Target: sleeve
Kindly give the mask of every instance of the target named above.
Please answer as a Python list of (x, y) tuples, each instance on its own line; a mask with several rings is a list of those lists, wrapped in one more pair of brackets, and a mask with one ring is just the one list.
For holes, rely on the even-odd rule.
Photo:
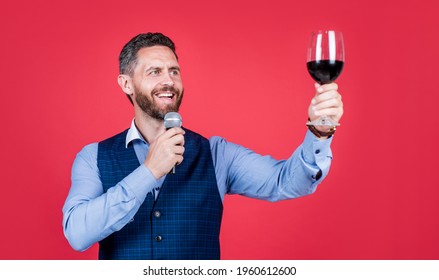
[(129, 175), (105, 193), (104, 194), (97, 164), (97, 155), (98, 143), (93, 143), (83, 148), (77, 155), (72, 166), (71, 187), (63, 208), (63, 227), (64, 233), (71, 246), (76, 250), (83, 251), (112, 233), (119, 230), (131, 220), (138, 210), (148, 193), (152, 191), (159, 183), (148, 169), (142, 164)]
[(318, 184), (327, 176), (330, 166), (332, 158), (332, 153), (330, 149), (332, 138), (321, 140), (317, 139), (311, 132), (307, 131), (304, 141), (287, 160), (277, 160), (270, 156), (262, 156), (248, 149), (236, 144), (228, 142), (224, 139), (219, 137), (214, 137), (213, 141), (216, 146), (214, 150), (215, 155), (214, 160), (217, 172), (223, 173), (225, 178), (223, 181), (227, 194), (238, 194), (250, 197), (271, 201), (277, 201), (287, 199), (295, 198), (313, 193), (316, 189)]

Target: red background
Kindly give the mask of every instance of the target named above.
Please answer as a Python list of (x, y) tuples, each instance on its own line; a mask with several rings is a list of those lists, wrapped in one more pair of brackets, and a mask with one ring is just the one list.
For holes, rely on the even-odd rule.
[(311, 30), (333, 28), (344, 32), (346, 59), (344, 71), (338, 81), (345, 105), (345, 114), (332, 146), (334, 158), (330, 173), (314, 195), (294, 200), (274, 203), (227, 195), (221, 237), (223, 259), (439, 259), (438, 151), (437, 74), (439, 44), (437, 6), (434, 0), (397, 2), (385, 1), (235, 1), (100, 1), (16, 1), (4, 2), (0, 12), (2, 100), (0, 114), (2, 121), (1, 156), (0, 259), (96, 259), (97, 245), (82, 253), (72, 250), (63, 236), (61, 210), (70, 185), (70, 168), (75, 155), (85, 144), (101, 140), (126, 128), (132, 119), (132, 107), (116, 83), (119, 51), (128, 40), (141, 32), (160, 31), (171, 37), (177, 45), (186, 93), (181, 112), (186, 126), (207, 136), (219, 135), (263, 154), (270, 154), (279, 159), (288, 157), (304, 138), (308, 104), (314, 92), (313, 83), (305, 68), (308, 36)]

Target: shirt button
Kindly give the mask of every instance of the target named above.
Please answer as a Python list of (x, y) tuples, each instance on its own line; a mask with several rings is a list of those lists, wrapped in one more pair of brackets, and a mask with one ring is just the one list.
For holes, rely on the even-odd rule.
[(154, 211), (154, 213), (153, 214), (155, 218), (160, 218), (161, 216), (161, 212), (159, 211)]
[(318, 149), (314, 152), (317, 154), (321, 153), (320, 152), (320, 149)]
[(155, 241), (158, 242), (162, 241), (162, 236), (161, 235), (157, 235), (156, 237), (155, 235)]

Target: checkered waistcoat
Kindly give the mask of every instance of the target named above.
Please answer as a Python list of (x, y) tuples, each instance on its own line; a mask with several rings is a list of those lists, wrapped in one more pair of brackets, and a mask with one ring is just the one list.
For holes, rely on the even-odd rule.
[[(222, 203), (218, 190), (209, 141), (198, 134), (185, 129), (185, 149), (183, 162), (176, 167), (176, 174), (168, 174), (161, 188), (158, 198), (154, 199), (150, 192), (133, 219), (120, 230), (115, 232), (100, 242), (99, 259), (220, 259), (219, 235), (223, 209)], [(98, 144), (98, 166), (105, 193), (110, 188), (114, 186), (140, 165), (132, 144), (125, 148), (127, 130)]]

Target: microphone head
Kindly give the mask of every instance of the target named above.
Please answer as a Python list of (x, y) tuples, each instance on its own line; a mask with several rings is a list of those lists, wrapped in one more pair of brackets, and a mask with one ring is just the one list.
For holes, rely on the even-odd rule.
[(182, 125), (182, 119), (179, 113), (175, 112), (169, 112), (165, 115), (164, 120), (164, 124), (166, 129), (172, 128), (175, 127), (181, 127)]

